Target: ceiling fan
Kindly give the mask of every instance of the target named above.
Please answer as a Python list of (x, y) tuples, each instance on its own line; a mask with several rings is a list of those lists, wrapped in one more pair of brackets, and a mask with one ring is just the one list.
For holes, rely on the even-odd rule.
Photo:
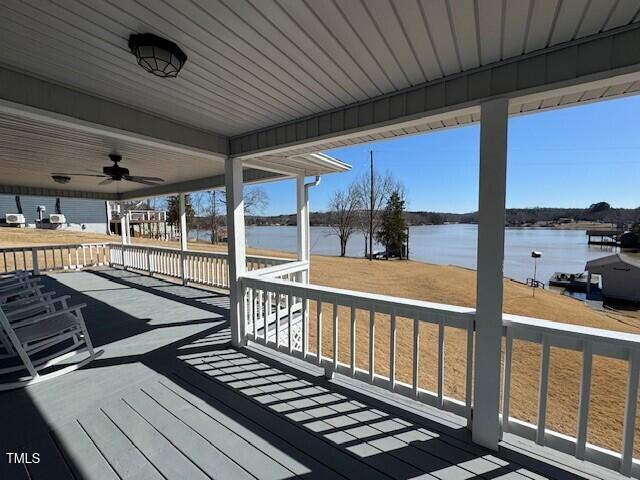
[(164, 179), (156, 177), (136, 176), (130, 175), (129, 170), (117, 164), (122, 160), (122, 156), (118, 154), (109, 154), (109, 157), (115, 165), (103, 167), (102, 174), (66, 173), (51, 173), (53, 180), (59, 183), (68, 183), (70, 176), (79, 176), (105, 178), (97, 185), (107, 185), (115, 181), (128, 181), (146, 185), (156, 185), (161, 182), (164, 182)]

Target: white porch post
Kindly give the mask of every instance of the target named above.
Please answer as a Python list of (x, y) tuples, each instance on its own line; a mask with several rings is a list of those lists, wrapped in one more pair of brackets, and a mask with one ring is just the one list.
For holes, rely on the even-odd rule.
[(127, 228), (125, 214), (124, 216), (124, 211), (123, 207), (122, 202), (118, 202), (118, 210), (120, 218), (121, 241), (122, 245), (127, 245), (126, 228)]
[[(301, 261), (309, 261), (310, 257), (310, 242), (309, 211), (307, 190), (305, 186), (305, 175), (298, 175), (296, 187), (297, 197), (297, 258)], [(308, 283), (309, 277), (308, 272), (306, 271), (301, 273), (301, 283)]]
[(233, 346), (240, 346), (244, 344), (243, 326), (243, 293), (240, 288), (239, 281), (245, 271), (245, 264), (246, 260), (244, 210), (243, 195), (243, 171), (241, 159), (226, 158), (225, 163), (225, 180), (227, 220), (228, 251), (230, 303), (230, 318), (231, 342)]
[(128, 211), (125, 216), (125, 222), (126, 240), (126, 244), (129, 245), (131, 244), (131, 240), (130, 220), (130, 214)]
[(499, 410), (500, 392), (500, 362), (502, 331), (503, 282), (504, 238), (507, 150), (508, 99), (496, 99), (481, 104), (480, 140), (479, 213), (477, 260), (476, 342), (474, 363), (475, 367), (472, 436), (474, 442), (491, 449), (497, 450), (500, 437)]
[(185, 193), (179, 193), (179, 208), (180, 230), (180, 248), (181, 268), (181, 272), (182, 282), (185, 286), (187, 282), (187, 268), (186, 257), (185, 253), (187, 250), (187, 229), (186, 218), (185, 197)]

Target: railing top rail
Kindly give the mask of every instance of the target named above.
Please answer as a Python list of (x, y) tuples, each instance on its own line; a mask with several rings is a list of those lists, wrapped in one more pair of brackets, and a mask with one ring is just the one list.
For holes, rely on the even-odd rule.
[(74, 248), (86, 246), (107, 246), (112, 245), (108, 242), (94, 242), (92, 243), (80, 243), (58, 244), (42, 244), (21, 246), (7, 247), (1, 247), (0, 252), (4, 252), (30, 250), (34, 250), (58, 248)]
[(503, 326), (506, 328), (512, 328), (518, 330), (531, 331), (552, 336), (556, 336), (569, 337), (577, 340), (608, 344), (626, 348), (640, 349), (640, 335), (577, 325), (508, 314), (503, 314)]
[[(141, 244), (133, 244), (123, 245), (119, 243), (114, 243), (112, 242), (109, 244), (115, 247), (136, 248), (180, 252), (179, 249), (172, 247), (161, 246)], [(246, 255), (247, 260), (252, 260), (276, 262), (288, 262), (293, 259), (282, 257), (277, 257), (258, 255)], [(216, 256), (222, 256), (227, 257), (229, 253), (222, 251), (218, 252), (190, 249), (186, 251), (186, 253)]]
[(290, 262), (284, 263), (252, 271), (246, 273), (246, 276), (257, 278), (270, 278), (307, 270), (309, 267), (309, 261), (292, 261)]
[(270, 285), (290, 292), (294, 295), (305, 292), (311, 292), (317, 297), (339, 297), (346, 302), (359, 304), (366, 303), (375, 303), (377, 307), (383, 307), (387, 310), (398, 309), (406, 311), (411, 310), (420, 310), (438, 314), (454, 315), (467, 321), (472, 321), (476, 310), (470, 308), (436, 303), (357, 291), (346, 290), (337, 288), (308, 284), (302, 284), (294, 282), (245, 274), (242, 279), (248, 286), (259, 287), (266, 287)]

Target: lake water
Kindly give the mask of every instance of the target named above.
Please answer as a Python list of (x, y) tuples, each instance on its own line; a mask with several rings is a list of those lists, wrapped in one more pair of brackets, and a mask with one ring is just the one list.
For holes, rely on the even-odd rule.
[[(557, 271), (570, 272), (582, 272), (588, 260), (612, 254), (612, 247), (587, 246), (587, 238), (584, 230), (568, 230), (533, 228), (507, 228), (505, 234), (505, 257), (504, 272), (505, 276), (522, 281), (533, 274), (533, 260), (530, 255), (532, 250), (542, 251), (542, 258), (538, 259), (538, 279), (546, 283), (551, 275)], [(477, 225), (454, 224), (450, 225), (416, 226), (410, 228), (409, 243), (411, 259), (430, 263), (454, 265), (476, 269)], [(262, 227), (247, 227), (246, 231), (248, 247), (294, 252), (296, 251), (296, 227), (280, 226), (266, 226)], [(328, 255), (339, 255), (339, 240), (328, 227), (311, 227), (311, 254)], [(364, 240), (362, 234), (356, 233), (350, 239), (347, 246), (347, 256), (362, 257), (364, 253)], [(382, 249), (379, 245), (374, 246), (374, 251)]]

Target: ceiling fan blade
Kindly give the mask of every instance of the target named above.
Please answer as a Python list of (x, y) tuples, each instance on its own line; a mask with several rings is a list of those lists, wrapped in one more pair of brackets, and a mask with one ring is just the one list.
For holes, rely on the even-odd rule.
[(153, 186), (158, 185), (158, 183), (149, 181), (145, 179), (139, 178), (141, 177), (125, 177), (124, 180), (136, 183)]
[(106, 178), (102, 181), (97, 184), (99, 185), (107, 185), (113, 182), (114, 181), (113, 179), (109, 177), (110, 178)]
[(51, 175), (71, 176), (79, 176), (94, 177), (98, 177), (103, 178), (107, 176), (105, 175), (90, 174), (74, 173), (62, 173), (54, 172), (56, 173), (51, 173)]
[(164, 182), (164, 179), (156, 177), (138, 176), (134, 176), (128, 175), (124, 177), (128, 180), (135, 181), (141, 180), (143, 181), (156, 182)]

